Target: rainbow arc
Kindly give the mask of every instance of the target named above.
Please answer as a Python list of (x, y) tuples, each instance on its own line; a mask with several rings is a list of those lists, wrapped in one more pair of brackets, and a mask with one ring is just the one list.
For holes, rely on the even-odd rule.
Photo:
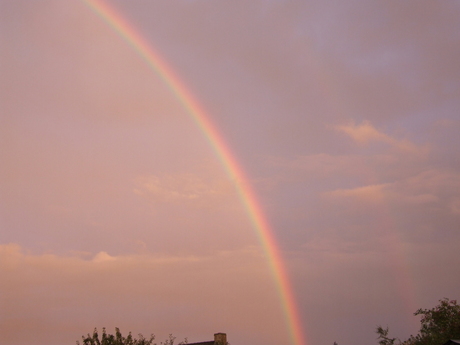
[(264, 250), (274, 277), (291, 339), (293, 345), (306, 345), (294, 296), (281, 255), (271, 229), (243, 170), (225, 142), (223, 137), (211, 120), (204, 109), (170, 67), (143, 37), (123, 17), (113, 6), (102, 0), (82, 0), (102, 18), (121, 36), (129, 43), (146, 62), (161, 78), (192, 118), (205, 136), (218, 157), (230, 178), (234, 183)]

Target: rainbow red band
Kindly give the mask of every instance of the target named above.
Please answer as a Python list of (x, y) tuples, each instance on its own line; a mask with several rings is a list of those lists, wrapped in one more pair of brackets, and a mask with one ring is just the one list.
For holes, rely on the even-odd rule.
[(101, 17), (139, 53), (147, 63), (163, 80), (194, 120), (205, 136), (216, 153), (229, 176), (233, 180), (259, 238), (269, 262), (270, 267), (273, 273), (293, 345), (306, 345), (298, 312), (296, 307), (294, 295), (288, 279), (281, 255), (277, 247), (275, 239), (258, 202), (254, 192), (248, 182), (242, 169), (224, 141), (222, 136), (206, 114), (204, 110), (165, 61), (161, 59), (160, 55), (153, 51), (149, 43), (141, 37), (115, 9), (114, 7), (101, 0), (82, 0)]

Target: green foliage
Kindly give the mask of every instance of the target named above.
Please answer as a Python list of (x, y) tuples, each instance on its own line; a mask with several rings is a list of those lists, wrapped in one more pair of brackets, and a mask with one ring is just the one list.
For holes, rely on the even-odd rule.
[[(116, 332), (115, 335), (111, 334), (107, 334), (106, 330), (107, 329), (103, 328), (102, 333), (102, 337), (103, 338), (99, 339), (99, 335), (97, 329), (95, 328), (92, 335), (88, 333), (86, 337), (82, 335), (82, 345), (158, 345), (154, 341), (155, 337), (153, 334), (148, 338), (146, 338), (141, 334), (138, 335), (138, 339), (134, 338), (130, 331), (127, 337), (122, 336), (119, 328), (115, 328)], [(170, 334), (168, 340), (167, 338), (164, 342), (160, 342), (160, 345), (174, 345), (175, 338)], [(188, 342), (186, 341), (179, 343), (179, 345), (185, 344)], [(79, 341), (76, 341), (77, 345), (81, 345)]]
[(421, 315), (421, 327), (418, 335), (411, 335), (408, 339), (402, 342), (398, 339), (388, 337), (389, 328), (383, 329), (381, 326), (377, 327), (378, 340), (380, 345), (394, 345), (397, 340), (399, 345), (441, 345), (445, 343), (450, 339), (460, 339), (460, 305), (458, 305), (456, 300), (450, 300), (446, 298), (439, 300), (440, 304), (431, 309), (418, 309), (413, 315)]

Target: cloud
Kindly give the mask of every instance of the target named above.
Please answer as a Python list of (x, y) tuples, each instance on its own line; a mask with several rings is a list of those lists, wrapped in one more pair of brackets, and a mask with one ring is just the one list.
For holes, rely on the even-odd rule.
[(450, 204), (450, 207), (454, 213), (455, 207), (457, 200), (454, 196), (460, 191), (460, 175), (448, 171), (436, 170), (428, 170), (415, 175), (400, 179), (390, 183), (385, 183), (372, 185), (368, 185), (347, 189), (340, 189), (324, 192), (323, 196), (332, 200), (349, 199), (353, 199), (368, 202), (382, 202), (401, 203), (417, 205), (422, 204), (437, 203)]
[(111, 256), (107, 253), (103, 251), (101, 252), (100, 252), (93, 258), (93, 262), (103, 262), (112, 261), (116, 259), (116, 258)]
[[(374, 325), (393, 321), (403, 338), (411, 332), (404, 317), (413, 318), (414, 308), (401, 308), (410, 296), (424, 296), (415, 307), (430, 307), (438, 298), (458, 293), (458, 258), (460, 201), (458, 145), (459, 5), (454, 1), (435, 2), (403, 1), (377, 2), (259, 1), (199, 1), (171, 2), (137, 1), (116, 2), (122, 16), (153, 46), (218, 126), (253, 184), (290, 270), (292, 285), (297, 289), (303, 325), (313, 333), (310, 344), (375, 343)], [(178, 335), (192, 341), (207, 340), (214, 331), (227, 331), (231, 344), (286, 344), (283, 321), (269, 273), (260, 252), (240, 249), (258, 240), (232, 183), (226, 180), (221, 167), (208, 174), (193, 166), (202, 160), (217, 160), (206, 139), (161, 79), (113, 29), (81, 2), (0, 1), (0, 32), (9, 33), (1, 39), (3, 114), (0, 120), (0, 215), (3, 241), (21, 244), (3, 246), (0, 251), (0, 345), (35, 344), (57, 345), (72, 342), (95, 326), (120, 327), (125, 331)], [(414, 272), (401, 270), (405, 261), (393, 259), (398, 244), (418, 273), (417, 289), (401, 295), (400, 287)], [(298, 264), (288, 253), (299, 249)], [(267, 165), (259, 157), (278, 157)], [(417, 253), (420, 245), (432, 249)], [(139, 247), (139, 255), (126, 255)], [(324, 123), (338, 125), (331, 131)], [(407, 132), (392, 129), (406, 127)]]
[(362, 144), (366, 144), (370, 141), (383, 141), (385, 142), (392, 141), (390, 137), (376, 130), (368, 121), (364, 121), (361, 125), (356, 125), (352, 124), (348, 125), (337, 126), (336, 129), (345, 133), (349, 135), (353, 139), (357, 142)]
[(167, 202), (193, 202), (200, 205), (207, 204), (212, 200), (221, 199), (233, 195), (233, 187), (229, 181), (221, 177), (220, 179), (211, 177), (206, 179), (202, 176), (190, 173), (180, 173), (176, 174), (154, 175), (139, 177), (137, 181), (138, 187), (133, 191), (139, 195), (150, 196), (158, 201)]
[(402, 152), (414, 154), (427, 154), (427, 147), (419, 147), (406, 139), (397, 139), (382, 132), (377, 130), (371, 123), (367, 121), (363, 121), (360, 125), (356, 125), (352, 123), (348, 125), (341, 125), (334, 127), (339, 131), (344, 133), (351, 137), (354, 141), (361, 145), (366, 145), (372, 142), (382, 142), (396, 148)]
[(278, 183), (293, 181), (298, 182), (315, 181), (315, 187), (330, 188), (350, 188), (359, 181), (365, 185), (386, 183), (416, 175), (428, 167), (426, 157), (411, 155), (397, 154), (394, 152), (386, 152), (368, 155), (366, 151), (357, 153), (348, 152), (344, 154), (337, 154), (321, 153), (309, 155), (304, 155), (289, 159), (284, 157), (271, 157), (266, 160), (269, 166), (279, 171)]
[(105, 252), (100, 252), (92, 260), (75, 256), (37, 255), (28, 253), (17, 244), (0, 245), (0, 303), (2, 310), (0, 317), (1, 344), (16, 345), (27, 343), (42, 344), (72, 343), (95, 327), (107, 327), (108, 332), (119, 326), (123, 332), (141, 332), (145, 335), (156, 333), (157, 339), (162, 340), (171, 332), (180, 339), (188, 337), (189, 341), (212, 340), (212, 334), (218, 331), (228, 332), (229, 340), (239, 344), (249, 339), (250, 343), (263, 344), (275, 339), (277, 344), (285, 342), (287, 335), (278, 296), (269, 268), (261, 251), (253, 246), (234, 251), (224, 251), (211, 255), (156, 255), (152, 254), (112, 256)]
[(317, 242), (322, 247), (340, 251), (379, 251), (384, 250), (386, 242), (396, 241), (392, 237), (396, 238), (397, 242), (417, 244), (455, 242), (459, 239), (458, 226), (460, 182), (460, 174), (447, 170), (434, 169), (386, 183), (362, 185), (352, 188), (339, 188), (321, 193), (318, 205), (310, 216), (310, 228), (315, 230), (311, 236), (305, 238), (305, 248), (315, 247)]
[(331, 198), (335, 199), (342, 198), (354, 198), (362, 201), (369, 202), (380, 202), (384, 200), (386, 193), (385, 189), (388, 188), (389, 184), (381, 184), (377, 185), (371, 185), (350, 189), (338, 189), (333, 191), (327, 192), (323, 194), (326, 198)]

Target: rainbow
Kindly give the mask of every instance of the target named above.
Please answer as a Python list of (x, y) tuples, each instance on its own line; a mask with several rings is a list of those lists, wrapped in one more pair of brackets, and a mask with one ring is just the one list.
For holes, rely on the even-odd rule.
[(222, 136), (205, 111), (177, 76), (171, 68), (139, 33), (118, 13), (114, 7), (102, 0), (82, 0), (101, 17), (120, 35), (132, 46), (147, 63), (163, 80), (185, 109), (190, 114), (197, 125), (201, 129), (230, 178), (234, 181), (236, 188), (257, 233), (272, 270), (279, 294), (291, 340), (293, 345), (302, 345), (306, 344), (293, 292), (279, 251), (273, 234), (258, 202), (256, 196), (247, 179), (244, 172), (225, 142)]

